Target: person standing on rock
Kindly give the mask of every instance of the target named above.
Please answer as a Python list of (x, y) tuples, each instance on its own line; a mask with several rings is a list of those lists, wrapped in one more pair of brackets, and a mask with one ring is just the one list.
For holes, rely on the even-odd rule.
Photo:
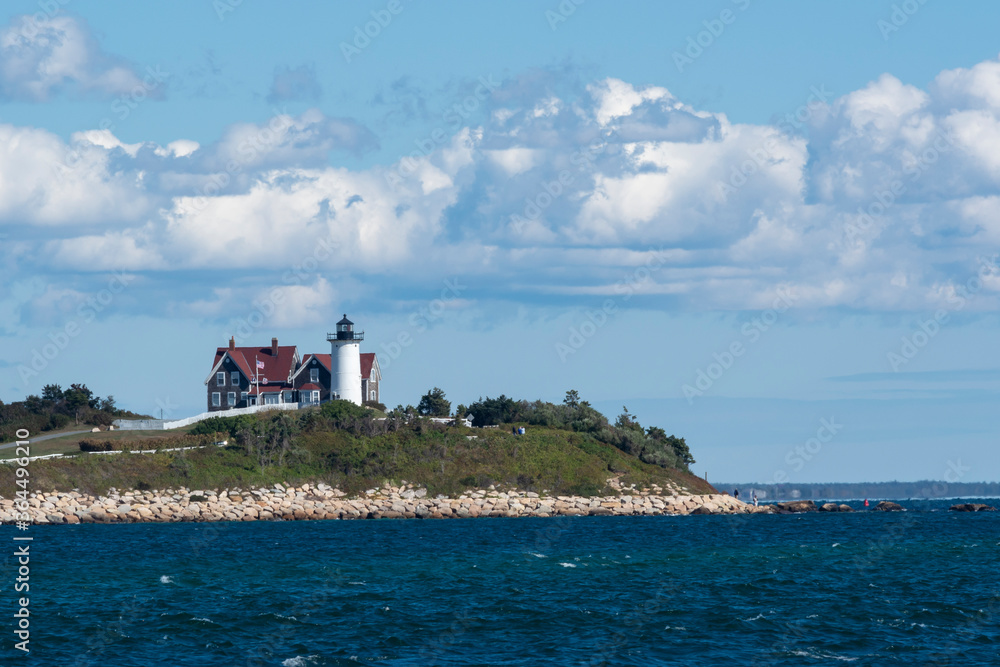
[(739, 500), (739, 491), (738, 489), (734, 489), (734, 498), (737, 500)]
[(759, 506), (758, 505), (758, 498), (756, 494), (755, 489), (752, 493), (752, 500), (755, 507)]

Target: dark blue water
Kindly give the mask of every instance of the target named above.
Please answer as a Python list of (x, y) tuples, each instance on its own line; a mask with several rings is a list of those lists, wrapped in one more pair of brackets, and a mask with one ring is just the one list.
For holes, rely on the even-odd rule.
[[(948, 504), (923, 502), (907, 513), (818, 514), (789, 516), (612, 517), (197, 524), (88, 525), (33, 528), (31, 573), (32, 653), (19, 660), (9, 629), (3, 636), (3, 664), (128, 666), (155, 665), (537, 665), (544, 664), (673, 665), (1000, 664), (1000, 513), (963, 514), (931, 509)], [(15, 608), (10, 561), (3, 574), (5, 613)], [(5, 554), (13, 552), (13, 529), (0, 532)]]

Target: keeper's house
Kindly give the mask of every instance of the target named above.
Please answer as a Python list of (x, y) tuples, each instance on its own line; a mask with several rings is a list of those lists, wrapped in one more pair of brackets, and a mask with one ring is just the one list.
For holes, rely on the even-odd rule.
[(381, 372), (375, 353), (361, 353), (357, 350), (364, 334), (353, 332), (353, 324), (345, 316), (337, 325), (337, 333), (327, 334), (335, 354), (310, 353), (301, 358), (295, 346), (279, 346), (277, 338), (272, 338), (270, 347), (238, 347), (232, 337), (228, 347), (217, 348), (210, 375), (205, 379), (208, 412), (261, 405), (297, 403), (301, 406), (318, 404), (334, 399), (350, 400), (356, 403), (380, 403)]

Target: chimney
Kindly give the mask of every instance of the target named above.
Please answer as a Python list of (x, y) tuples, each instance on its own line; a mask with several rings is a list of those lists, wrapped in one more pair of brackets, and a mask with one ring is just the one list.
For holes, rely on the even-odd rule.
[(275, 357), (278, 355), (278, 339), (275, 337), (273, 337), (271, 347), (271, 355)]
[(229, 351), (234, 353), (235, 349), (235, 342), (234, 337), (231, 337), (229, 343)]

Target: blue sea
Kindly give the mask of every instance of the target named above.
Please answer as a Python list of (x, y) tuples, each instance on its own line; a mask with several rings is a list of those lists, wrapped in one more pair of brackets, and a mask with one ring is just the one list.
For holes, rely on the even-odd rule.
[[(342, 665), (975, 665), (1000, 665), (1000, 513), (945, 512), (951, 501), (901, 501), (911, 511), (892, 513), (666, 517), (585, 517), (537, 519), (406, 520), (181, 524), (86, 525), (31, 528), (31, 654), (15, 652), (12, 620), (3, 635), (3, 665), (124, 666), (269, 665), (291, 667)], [(8, 556), (3, 570), (6, 619), (15, 610), (13, 559)], [(15, 529), (2, 529), (5, 554), (13, 554)]]

